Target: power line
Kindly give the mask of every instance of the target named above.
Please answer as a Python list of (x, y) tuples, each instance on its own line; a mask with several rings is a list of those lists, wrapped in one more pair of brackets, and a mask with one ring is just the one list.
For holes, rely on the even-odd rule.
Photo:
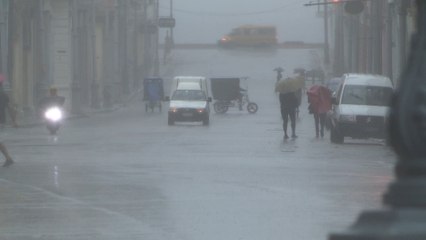
[[(223, 17), (237, 17), (242, 16), (259, 15), (271, 13), (280, 12), (285, 9), (286, 9), (290, 6), (300, 2), (299, 0), (295, 0), (294, 2), (287, 4), (277, 8), (266, 10), (250, 12), (241, 13), (224, 13), (216, 12), (196, 11), (183, 9), (175, 8), (174, 7), (173, 11), (176, 12), (194, 15), (210, 16)], [(160, 9), (164, 9), (168, 10), (171, 8), (169, 7), (160, 6)]]

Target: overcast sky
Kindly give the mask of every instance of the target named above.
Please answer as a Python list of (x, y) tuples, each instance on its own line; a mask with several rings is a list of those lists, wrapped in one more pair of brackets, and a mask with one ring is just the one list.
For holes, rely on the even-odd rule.
[[(175, 43), (215, 43), (223, 35), (229, 32), (232, 28), (246, 24), (261, 24), (276, 25), (280, 42), (287, 41), (323, 42), (323, 24), (322, 19), (317, 17), (317, 7), (306, 7), (302, 5), (311, 1), (309, 0), (173, 0), (174, 10), (174, 16), (176, 20), (176, 26), (174, 30)], [(169, 15), (170, 0), (160, 0), (160, 16)], [(164, 33), (166, 29), (160, 31)]]

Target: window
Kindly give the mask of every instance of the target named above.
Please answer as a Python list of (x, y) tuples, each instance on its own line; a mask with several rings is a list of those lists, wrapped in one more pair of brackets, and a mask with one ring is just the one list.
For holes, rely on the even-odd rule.
[(344, 89), (341, 103), (344, 104), (362, 105), (377, 106), (389, 106), (391, 96), (393, 92), (393, 89), (388, 87), (367, 86), (357, 85), (346, 85)]
[(272, 28), (260, 28), (259, 30), (259, 34), (262, 35), (275, 35), (275, 30)]
[(206, 97), (203, 91), (199, 90), (176, 90), (173, 95), (172, 100), (191, 101), (205, 101), (206, 99)]

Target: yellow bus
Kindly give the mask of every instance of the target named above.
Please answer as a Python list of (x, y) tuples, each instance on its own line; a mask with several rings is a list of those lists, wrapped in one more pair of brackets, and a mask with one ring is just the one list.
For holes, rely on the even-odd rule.
[(245, 25), (233, 29), (230, 33), (224, 36), (218, 41), (218, 45), (224, 47), (232, 47), (236, 46), (251, 47), (255, 47), (276, 46), (278, 41), (277, 40), (277, 36), (276, 27), (272, 26)]

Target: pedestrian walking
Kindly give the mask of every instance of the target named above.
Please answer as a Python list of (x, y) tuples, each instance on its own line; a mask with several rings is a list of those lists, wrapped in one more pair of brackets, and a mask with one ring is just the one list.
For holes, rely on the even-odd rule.
[(3, 167), (7, 167), (14, 163), (14, 162), (9, 153), (3, 142), (3, 133), (6, 122), (6, 113), (8, 113), (12, 121), (13, 127), (17, 127), (16, 121), (15, 119), (15, 115), (12, 108), (10, 107), (9, 98), (5, 92), (3, 88), (4, 76), (0, 77), (0, 151), (3, 155), (5, 157), (5, 161), (3, 165)]
[(63, 106), (65, 102), (65, 97), (61, 96), (58, 95), (58, 90), (56, 87), (52, 86), (49, 90), (49, 95), (47, 96), (42, 98), (39, 103), (40, 112), (43, 113), (48, 108), (52, 106)]
[(287, 77), (286, 79), (282, 79), (275, 84), (275, 92), (279, 93), (279, 97), (281, 114), (283, 120), (284, 140), (288, 139), (289, 137), (287, 129), (288, 129), (288, 123), (290, 119), (290, 121), (292, 134), (290, 135), (293, 139), (297, 138), (296, 131), (296, 113), (300, 103), (300, 94), (298, 98), (298, 93), (300, 93), (303, 85), (302, 79), (296, 76), (294, 77)]
[(307, 91), (309, 107), (308, 108), (310, 114), (313, 114), (315, 124), (316, 138), (318, 138), (321, 136), (322, 139), (324, 136), (324, 128), (326, 120), (327, 112), (331, 110), (331, 93), (329, 89), (324, 86), (320, 85), (315, 85), (311, 87)]
[(296, 110), (298, 106), (298, 102), (299, 102), (295, 92), (289, 92), (287, 93), (280, 93), (279, 96), (281, 114), (283, 121), (284, 140), (285, 139), (289, 139), (288, 133), (287, 128), (288, 130), (288, 124), (290, 118), (291, 131), (292, 135), (290, 136), (294, 139), (297, 138), (296, 131)]

